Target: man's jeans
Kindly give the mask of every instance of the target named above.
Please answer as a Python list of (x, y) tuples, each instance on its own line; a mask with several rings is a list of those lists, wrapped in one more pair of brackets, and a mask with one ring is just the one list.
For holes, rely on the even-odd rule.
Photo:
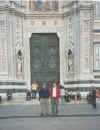
[(64, 104), (64, 96), (61, 96), (61, 104)]
[(32, 98), (36, 98), (36, 90), (32, 90)]
[(58, 102), (57, 98), (51, 98), (51, 107), (52, 115), (57, 115), (58, 113)]

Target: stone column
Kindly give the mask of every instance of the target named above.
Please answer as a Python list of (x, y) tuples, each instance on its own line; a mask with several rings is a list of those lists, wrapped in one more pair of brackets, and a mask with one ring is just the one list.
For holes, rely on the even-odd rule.
[(81, 51), (80, 56), (80, 79), (88, 80), (92, 79), (90, 71), (90, 65), (91, 63), (89, 61), (90, 53), (91, 47), (90, 49), (91, 43), (91, 30), (92, 32), (91, 25), (91, 9), (87, 8), (87, 10), (81, 10), (80, 13), (80, 29), (81, 27), (80, 34), (80, 53)]
[(24, 62), (24, 70), (25, 68), (24, 72), (25, 80), (27, 84), (27, 87), (30, 88), (31, 88), (31, 79), (30, 66), (30, 42), (31, 32), (27, 32), (27, 28), (26, 30), (24, 25), (24, 37), (23, 35), (24, 39), (23, 37), (24, 41), (23, 39), (24, 45), (24, 49), (25, 53), (24, 57), (25, 55)]
[(9, 40), (8, 44), (9, 44), (8, 48), (9, 60), (9, 67), (8, 65), (9, 69), (8, 68), (9, 71), (9, 79), (11, 80), (15, 79), (15, 70), (16, 70), (14, 66), (15, 66), (14, 57), (14, 45), (15, 41), (14, 43), (15, 33), (14, 34), (15, 30), (15, 20), (16, 22), (15, 16), (15, 12), (14, 14), (13, 12), (9, 14), (9, 20), (8, 18), (9, 22), (9, 35), (8, 33), (9, 37)]
[(3, 79), (5, 79), (3, 80), (8, 79), (8, 31), (9, 33), (8, 26), (8, 21), (7, 14), (6, 13), (1, 11), (0, 14), (0, 77), (1, 81)]
[(64, 82), (66, 75), (66, 65), (65, 52), (66, 36), (65, 33), (66, 35), (66, 33), (64, 28), (62, 27), (60, 31), (60, 32), (57, 33), (59, 37), (59, 50), (60, 54), (59, 52), (60, 56), (60, 82), (63, 86)]

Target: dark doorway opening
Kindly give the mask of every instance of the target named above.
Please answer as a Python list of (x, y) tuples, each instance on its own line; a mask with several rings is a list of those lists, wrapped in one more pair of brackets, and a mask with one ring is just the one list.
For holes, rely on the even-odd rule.
[(33, 33), (30, 39), (30, 57), (31, 73), (31, 85), (35, 79), (38, 83), (40, 87), (43, 82), (46, 82), (49, 87), (54, 80), (58, 83), (60, 80), (60, 63), (59, 46), (59, 39), (56, 34), (57, 33), (41, 34), (35, 33), (35, 34)]

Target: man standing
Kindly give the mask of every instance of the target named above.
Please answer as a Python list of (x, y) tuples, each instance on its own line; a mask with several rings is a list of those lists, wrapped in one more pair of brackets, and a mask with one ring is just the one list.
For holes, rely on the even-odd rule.
[(52, 89), (51, 87), (50, 89), (50, 93), (51, 103), (51, 107), (52, 115), (55, 116), (58, 114), (58, 103), (60, 96), (60, 90), (57, 86), (56, 83), (53, 83)]
[(41, 109), (41, 116), (48, 116), (49, 114), (49, 110), (48, 106), (49, 102), (48, 104), (49, 100), (48, 101), (49, 97), (49, 90), (46, 86), (46, 83), (43, 83), (43, 85), (40, 89), (39, 94), (40, 103)]

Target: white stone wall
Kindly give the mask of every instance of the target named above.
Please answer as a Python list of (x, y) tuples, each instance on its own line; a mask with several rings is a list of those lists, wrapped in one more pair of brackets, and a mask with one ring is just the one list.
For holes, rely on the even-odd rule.
[(0, 78), (3, 79), (5, 78), (6, 80), (8, 77), (8, 25), (7, 16), (4, 12), (0, 12)]
[(100, 21), (99, 20), (95, 20), (94, 25), (94, 33), (93, 37), (94, 35), (93, 46), (93, 53), (94, 51), (93, 58), (93, 64), (94, 76), (97, 76), (96, 80), (100, 80)]
[[(22, 80), (23, 78), (24, 80), (24, 50), (23, 35), (23, 17), (17, 16), (16, 17), (16, 23), (14, 24), (16, 24), (15, 39), (15, 58), (16, 62), (15, 60), (16, 68), (15, 66), (16, 74), (16, 79)], [(20, 62), (22, 63), (19, 63), (18, 62), (18, 52), (20, 51), (22, 53), (21, 60)]]
[(91, 40), (90, 42), (91, 38), (91, 13), (90, 11), (92, 10), (88, 10), (89, 9), (85, 10), (81, 10), (80, 13), (80, 29), (81, 27), (80, 34), (80, 42), (81, 40), (80, 45), (80, 71), (81, 73), (80, 78), (85, 79), (87, 78), (88, 79), (90, 78), (89, 71), (89, 63), (90, 65), (89, 60), (89, 55)]
[[(66, 33), (67, 31), (66, 36), (66, 77), (65, 81), (69, 81), (72, 80), (70, 81), (76, 80), (78, 79), (80, 67), (80, 17), (79, 13), (75, 12), (77, 11), (75, 9), (73, 14), (72, 12), (70, 15), (66, 16)], [(68, 52), (69, 48), (72, 52), (72, 64), (73, 68), (70, 72), (68, 69)]]
[[(71, 4), (69, 9), (65, 9), (66, 22), (67, 30), (67, 40), (66, 38), (67, 45), (66, 43), (67, 53), (69, 48), (72, 50), (74, 50), (74, 72), (72, 73), (67, 71), (65, 81), (65, 87), (88, 87), (90, 82), (86, 83), (88, 81), (94, 80), (93, 69), (93, 33), (94, 15), (94, 9), (92, 3), (93, 2), (87, 1), (88, 2), (82, 1), (81, 1), (74, 6), (73, 3), (71, 7)], [(67, 66), (68, 64), (68, 56), (67, 58)], [(70, 84), (73, 82), (75, 84)], [(76, 7), (80, 7), (81, 8), (78, 8)], [(70, 82), (69, 83), (69, 84), (66, 83)], [(71, 21), (72, 18), (72, 23)], [(74, 33), (74, 37), (73, 35)]]
[[(24, 83), (24, 70), (20, 77), (18, 74), (17, 76), (16, 67), (16, 54), (19, 48), (22, 50), (23, 36), (23, 30), (22, 26), (23, 22), (23, 14), (22, 10), (19, 10), (19, 8), (14, 2), (4, 1), (0, 1), (0, 89), (5, 89), (20, 88), (24, 88), (26, 87)], [(18, 20), (16, 19), (19, 19), (20, 23), (19, 22), (20, 26), (18, 27), (16, 23), (17, 23)], [(22, 46), (17, 47), (17, 44), (18, 40), (21, 45)]]
[[(84, 0), (79, 2), (78, 4), (67, 7), (67, 4), (63, 4), (61, 0), (59, 4), (59, 8), (58, 12), (32, 12), (32, 10), (29, 10), (29, 0), (27, 0), (21, 3), (25, 5), (24, 12), (15, 4), (14, 6), (14, 2), (9, 8), (6, 3), (6, 5), (8, 10), (0, 12), (0, 22), (4, 21), (4, 32), (0, 31), (0, 44), (0, 48), (2, 48), (0, 52), (0, 80), (22, 81), (26, 81), (27, 85), (27, 87), (31, 88), (31, 80), (30, 59), (30, 38), (33, 32), (34, 33), (55, 33), (58, 35), (59, 39), (60, 64), (60, 82), (63, 86), (65, 81), (86, 80), (90, 80), (95, 78), (93, 76), (97, 74), (97, 72), (93, 73), (93, 43), (99, 41), (100, 41), (100, 34), (98, 33), (92, 33), (93, 27), (94, 15), (92, 6), (90, 6), (92, 2), (85, 2)], [(68, 72), (68, 49), (72, 49), (74, 55), (73, 62), (74, 69), (72, 72)], [(17, 72), (17, 54), (20, 49), (23, 55), (22, 57), (23, 61), (22, 66), (23, 69), (21, 73)], [(99, 28), (100, 24), (100, 20), (94, 24), (94, 28)], [(76, 6), (80, 6), (79, 15), (75, 9), (73, 13), (73, 8), (78, 7)], [(70, 1), (66, 1), (66, 3), (70, 4)], [(77, 83), (73, 86), (77, 87)], [(72, 21), (71, 23), (70, 19), (71, 17)], [(86, 83), (85, 86), (89, 86)], [(71, 86), (73, 85), (68, 85)]]
[(30, 79), (31, 79), (30, 74), (30, 70), (31, 72), (30, 67), (30, 43), (29, 39), (30, 39), (32, 33), (56, 33), (58, 35), (59, 39), (59, 44), (60, 60), (60, 81), (63, 85), (64, 80), (65, 76), (64, 78), (65, 72), (65, 55), (64, 57), (65, 43), (66, 36), (65, 33), (66, 35), (65, 24), (63, 18), (64, 17), (53, 17), (49, 15), (45, 18), (45, 17), (39, 19), (39, 17), (34, 17), (34, 14), (32, 19), (32, 17), (29, 17), (31, 18), (25, 20), (24, 23), (24, 38), (25, 52), (25, 56), (26, 58), (25, 63), (27, 63), (25, 67), (26, 72), (25, 73), (26, 80), (28, 81), (28, 85), (29, 87), (31, 82)]
[(18, 77), (17, 72), (17, 62), (16, 60), (17, 52), (23, 48), (22, 46), (23, 42), (22, 39), (23, 41), (22, 37), (23, 39), (22, 28), (22, 18), (15, 15), (15, 14), (12, 13), (8, 15), (9, 19), (8, 18), (9, 22), (9, 35), (8, 33), (9, 37), (9, 79), (13, 80), (17, 80), (17, 79), (21, 80), (23, 79), (22, 77), (20, 78)]

